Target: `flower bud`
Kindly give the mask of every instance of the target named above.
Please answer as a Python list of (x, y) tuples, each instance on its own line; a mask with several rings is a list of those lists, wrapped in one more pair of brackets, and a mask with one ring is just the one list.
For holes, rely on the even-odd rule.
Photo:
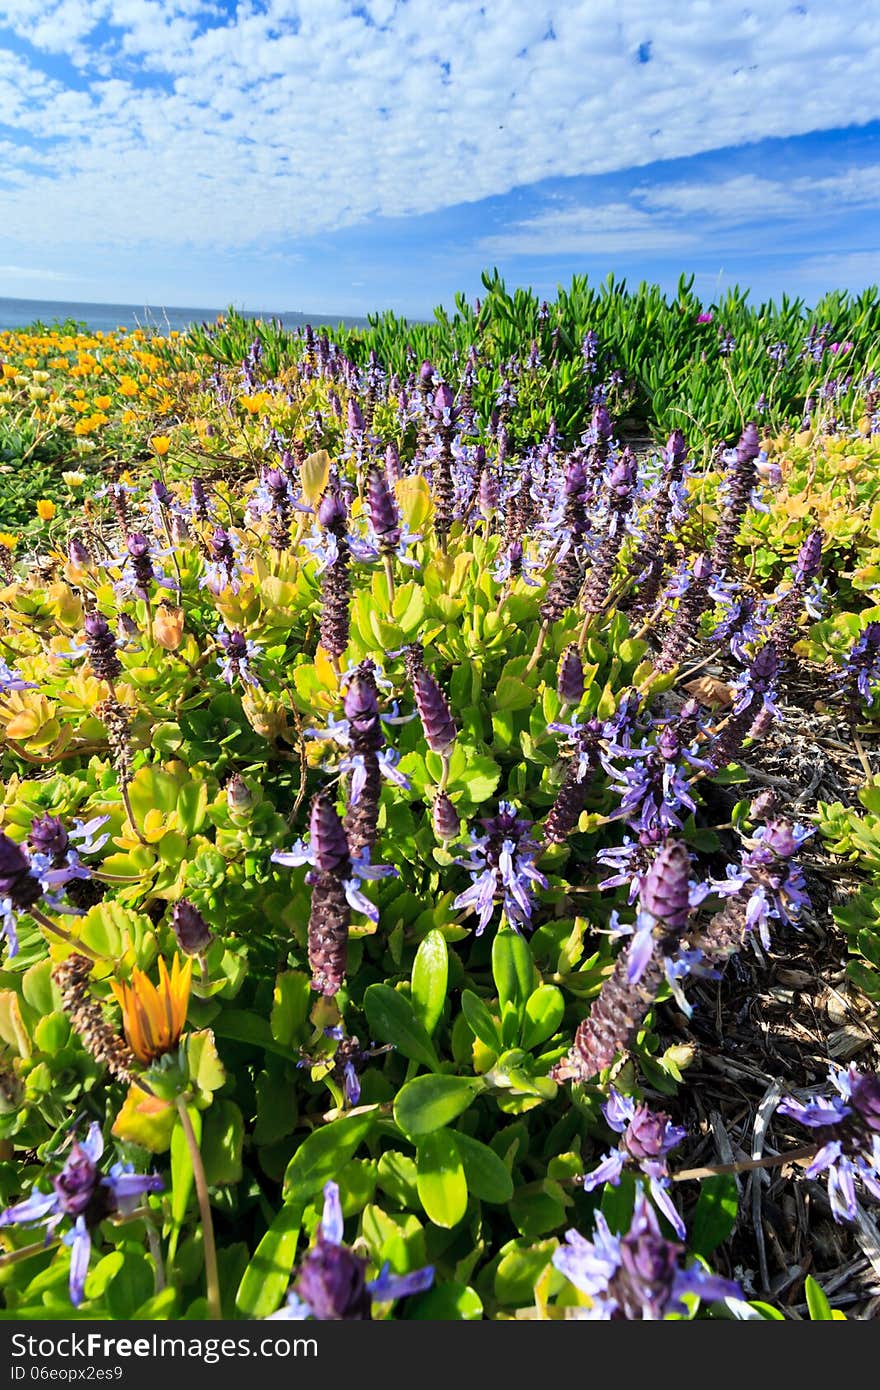
[(171, 926), (179, 946), (187, 955), (202, 955), (212, 942), (213, 936), (203, 916), (193, 904), (184, 898), (175, 903), (172, 912)]
[(60, 817), (47, 815), (34, 819), (29, 834), (29, 843), (33, 852), (44, 854), (60, 866), (69, 847), (69, 838)]
[(448, 795), (444, 792), (438, 791), (434, 799), (432, 813), (432, 820), (435, 833), (440, 841), (447, 842), (458, 838), (461, 826), (460, 819)]
[(585, 687), (584, 672), (580, 654), (576, 646), (572, 644), (565, 650), (559, 666), (557, 682), (557, 691), (560, 699), (567, 705), (578, 705), (583, 696)]

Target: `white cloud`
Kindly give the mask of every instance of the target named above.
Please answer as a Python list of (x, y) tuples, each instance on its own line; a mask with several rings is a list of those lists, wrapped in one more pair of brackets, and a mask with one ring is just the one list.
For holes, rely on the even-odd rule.
[[(626, 0), (445, 0), (267, 0), (260, 6), (245, 0), (232, 12), (207, 0), (5, 0), (3, 21), (38, 51), (33, 61), (0, 53), (0, 119), (19, 139), (4, 151), (3, 227), (22, 244), (124, 246), (144, 243), (217, 249), (314, 236), (373, 217), (415, 215), (505, 192), (550, 177), (607, 172), (774, 136), (786, 136), (880, 118), (880, 33), (874, 0), (853, 0), (845, 7), (829, 0), (767, 0), (750, 10), (739, 0)], [(685, 188), (676, 209), (664, 202), (668, 189), (643, 194), (630, 208), (563, 212), (554, 232), (565, 249), (605, 245), (612, 226), (630, 249), (691, 244), (692, 233), (675, 218), (684, 212)], [(538, 218), (518, 228), (520, 243), (552, 234)], [(740, 181), (738, 198), (759, 201), (765, 180)], [(780, 181), (771, 193), (783, 215), (792, 195)], [(45, 76), (46, 71), (78, 70), (77, 81)], [(691, 188), (691, 213), (707, 211)], [(638, 62), (638, 49), (650, 43), (650, 62)], [(698, 193), (712, 204), (718, 186)]]
[(831, 175), (780, 180), (749, 174), (726, 178), (636, 187), (627, 200), (581, 205), (557, 202), (480, 243), (489, 255), (553, 255), (626, 251), (686, 252), (695, 248), (711, 233), (713, 251), (742, 249), (742, 226), (767, 221), (778, 225), (803, 221), (815, 226), (828, 216), (880, 207), (880, 165), (841, 168)]
[(861, 290), (870, 285), (880, 285), (880, 249), (837, 253), (833, 252), (809, 258), (794, 268), (800, 278), (828, 290), (833, 288)]

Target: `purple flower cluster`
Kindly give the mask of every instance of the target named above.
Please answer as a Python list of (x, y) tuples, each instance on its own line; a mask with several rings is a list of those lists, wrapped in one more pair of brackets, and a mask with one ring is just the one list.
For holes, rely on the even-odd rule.
[(591, 1242), (572, 1229), (566, 1233), (565, 1244), (557, 1249), (552, 1258), (553, 1265), (589, 1300), (589, 1306), (578, 1310), (578, 1315), (589, 1320), (661, 1320), (668, 1315), (686, 1315), (685, 1293), (710, 1301), (744, 1297), (738, 1284), (707, 1272), (697, 1261), (682, 1266), (683, 1247), (663, 1237), (655, 1212), (640, 1187), (629, 1229), (623, 1236), (613, 1234), (602, 1212), (596, 1212), (594, 1237)]
[(69, 1295), (72, 1303), (76, 1308), (81, 1304), (91, 1251), (93, 1230), (109, 1215), (126, 1215), (135, 1210), (144, 1195), (161, 1191), (164, 1185), (158, 1175), (137, 1175), (130, 1163), (115, 1163), (105, 1177), (101, 1175), (97, 1166), (103, 1152), (104, 1144), (100, 1126), (93, 1121), (84, 1142), (74, 1141), (69, 1155), (61, 1171), (52, 1177), (52, 1190), (48, 1192), (34, 1191), (30, 1197), (0, 1213), (0, 1226), (41, 1223), (45, 1226), (47, 1242), (66, 1217), (73, 1223), (61, 1239), (70, 1249)]
[(861, 1184), (875, 1200), (880, 1200), (880, 1074), (860, 1072), (853, 1063), (847, 1070), (829, 1069), (829, 1079), (838, 1094), (826, 1099), (814, 1096), (804, 1102), (789, 1096), (780, 1103), (778, 1112), (815, 1131), (821, 1146), (806, 1171), (808, 1179), (826, 1173), (829, 1199), (833, 1215), (838, 1222), (857, 1220), (858, 1212), (857, 1184)]
[(596, 1169), (585, 1175), (582, 1181), (585, 1191), (592, 1191), (606, 1183), (617, 1187), (625, 1170), (635, 1170), (647, 1176), (652, 1198), (681, 1240), (685, 1238), (686, 1230), (684, 1223), (671, 1198), (670, 1191), (671, 1184), (666, 1160), (669, 1152), (685, 1139), (686, 1129), (673, 1125), (664, 1111), (654, 1112), (646, 1105), (621, 1094), (613, 1086), (602, 1111), (609, 1127), (621, 1136), (619, 1146), (608, 1153)]
[(453, 908), (478, 912), (479, 918), (476, 935), (480, 935), (492, 919), (496, 904), (500, 901), (505, 921), (517, 931), (530, 925), (534, 902), (534, 886), (547, 888), (547, 878), (535, 867), (534, 860), (541, 846), (530, 836), (532, 822), (518, 817), (512, 803), (500, 801), (497, 815), (479, 821), (484, 831), (482, 835), (472, 830), (468, 859), (455, 861), (469, 871), (472, 886), (458, 895), (453, 904)]
[(368, 1261), (343, 1243), (344, 1225), (338, 1184), (330, 1180), (325, 1186), (323, 1213), (315, 1243), (304, 1259), (283, 1307), (270, 1317), (283, 1320), (369, 1320), (374, 1304), (386, 1303), (425, 1291), (433, 1285), (434, 1271), (431, 1265), (401, 1276), (391, 1274), (386, 1264), (376, 1279), (366, 1279)]

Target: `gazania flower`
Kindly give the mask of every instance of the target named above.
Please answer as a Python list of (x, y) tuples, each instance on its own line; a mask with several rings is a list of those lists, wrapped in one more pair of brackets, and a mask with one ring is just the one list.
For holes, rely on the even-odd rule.
[(186, 1019), (191, 984), (192, 964), (191, 956), (182, 966), (180, 955), (175, 955), (170, 976), (164, 958), (159, 959), (159, 984), (158, 989), (142, 970), (133, 969), (130, 984), (111, 982), (111, 987), (122, 1011), (125, 1035), (133, 1054), (146, 1065), (176, 1047)]
[(36, 506), (37, 516), (44, 521), (51, 521), (54, 517), (56, 513), (56, 506), (54, 502), (48, 499), (38, 499)]
[(150, 442), (154, 453), (160, 457), (165, 456), (169, 451), (171, 442), (169, 437), (164, 436), (154, 436)]
[(85, 474), (79, 471), (73, 470), (62, 472), (63, 481), (71, 488), (77, 488), (83, 485), (85, 481)]
[(14, 550), (18, 542), (18, 536), (13, 533), (0, 532), (0, 545), (11, 551)]

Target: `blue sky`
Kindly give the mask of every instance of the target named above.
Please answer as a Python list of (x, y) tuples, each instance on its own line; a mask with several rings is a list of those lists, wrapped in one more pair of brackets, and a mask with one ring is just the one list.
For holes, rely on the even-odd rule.
[(528, 284), (547, 297), (574, 273), (656, 280), (670, 288), (685, 270), (707, 302), (736, 281), (760, 298), (786, 291), (813, 300), (830, 287), (858, 290), (880, 280), (880, 8), (879, 0), (755, 0), (473, 0), (5, 0), (0, 16), (0, 296), (360, 313), (383, 307), (422, 316), (459, 290), (478, 294), (481, 268), (497, 265), (510, 284)]

